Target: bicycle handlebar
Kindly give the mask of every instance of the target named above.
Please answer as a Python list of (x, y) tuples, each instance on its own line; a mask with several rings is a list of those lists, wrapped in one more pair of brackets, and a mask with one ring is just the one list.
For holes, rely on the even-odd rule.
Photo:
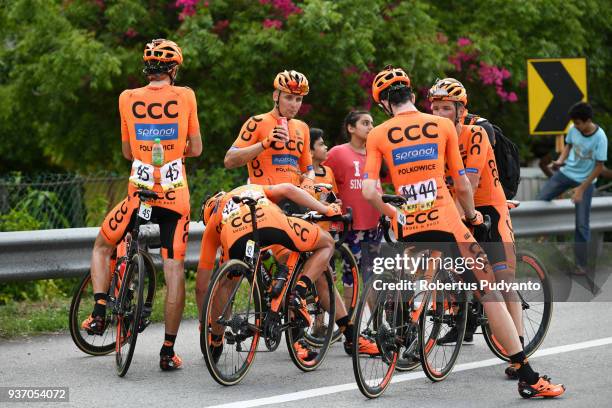
[(146, 200), (154, 200), (160, 198), (156, 192), (151, 190), (143, 189), (138, 189), (136, 193), (142, 201), (144, 198), (146, 202)]
[(348, 228), (352, 221), (352, 208), (347, 208), (347, 213), (342, 215), (328, 216), (314, 212), (310, 212), (303, 214), (292, 214), (288, 216), (302, 219), (307, 221), (314, 222), (325, 222), (323, 221), (342, 222), (343, 224), (343, 229), (337, 242), (336, 241), (336, 246), (342, 245), (346, 238), (349, 228)]
[[(382, 199), (384, 203), (388, 203), (396, 207), (399, 207), (407, 203), (407, 201), (405, 197), (397, 195), (383, 194)], [(392, 242), (389, 234), (389, 230), (391, 226), (390, 222), (385, 215), (381, 215), (379, 222), (383, 230), (384, 239), (388, 242)], [(489, 215), (483, 215), (483, 224), (486, 229), (487, 236), (491, 229), (491, 219)], [(518, 201), (513, 201), (509, 200), (507, 204), (516, 204), (518, 207)], [(469, 227), (473, 226), (464, 220), (464, 224)]]

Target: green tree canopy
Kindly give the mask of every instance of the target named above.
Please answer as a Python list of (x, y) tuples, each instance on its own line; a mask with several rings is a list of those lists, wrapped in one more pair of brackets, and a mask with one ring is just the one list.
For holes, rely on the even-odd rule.
[[(605, 76), (610, 67), (610, 3), (602, 0), (555, 0), (466, 2), (454, 0), (431, 2), (423, 0), (390, 1), (386, 0), (207, 0), (0, 0), (0, 130), (6, 136), (0, 146), (0, 170), (30, 171), (56, 169), (79, 171), (127, 169), (119, 148), (118, 96), (123, 89), (143, 86), (141, 55), (144, 43), (159, 36), (175, 40), (183, 49), (185, 60), (177, 82), (192, 87), (196, 93), (206, 154), (197, 160), (198, 167), (218, 166), (245, 118), (271, 109), (272, 79), (280, 69), (295, 69), (308, 75), (312, 92), (306, 97), (301, 116), (307, 123), (327, 130), (331, 143), (338, 142), (342, 119), (351, 108), (370, 107), (369, 87), (374, 74), (388, 63), (404, 67), (410, 75), (422, 103), (424, 91), (436, 77), (455, 76), (464, 81), (470, 93), (470, 109), (501, 124), (508, 136), (521, 141), (525, 155), (528, 151), (526, 88), (526, 59), (536, 57), (587, 56), (589, 69), (589, 96), (600, 124), (610, 130), (610, 85)], [(377, 108), (373, 111), (378, 122), (385, 117)]]

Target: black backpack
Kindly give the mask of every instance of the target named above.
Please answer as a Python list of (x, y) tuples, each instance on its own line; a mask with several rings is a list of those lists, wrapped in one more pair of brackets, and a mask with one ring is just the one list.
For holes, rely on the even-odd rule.
[[(510, 200), (514, 198), (517, 192), (520, 181), (520, 159), (518, 146), (505, 136), (499, 126), (491, 123), (486, 119), (476, 115), (468, 114), (464, 123), (472, 125), (484, 125), (485, 131), (488, 125), (493, 129), (495, 142), (493, 148), (497, 167), (499, 174), (499, 179), (502, 185), (506, 198)], [(490, 140), (492, 135), (489, 135)]]

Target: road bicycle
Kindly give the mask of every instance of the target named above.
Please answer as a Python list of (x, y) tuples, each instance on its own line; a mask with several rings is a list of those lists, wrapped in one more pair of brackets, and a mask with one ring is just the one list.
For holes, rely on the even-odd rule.
[(69, 315), (69, 324), (71, 336), (78, 348), (90, 355), (106, 355), (114, 350), (116, 354), (116, 368), (119, 376), (124, 376), (128, 371), (133, 355), (138, 334), (149, 325), (155, 293), (156, 281), (155, 267), (148, 250), (144, 234), (141, 234), (141, 227), (151, 218), (152, 208), (147, 203), (158, 198), (155, 192), (147, 190), (137, 190), (139, 209), (132, 229), (120, 243), (111, 259), (109, 271), (109, 287), (106, 306), (107, 312), (105, 329), (102, 335), (96, 335), (81, 328), (81, 322), (88, 317), (93, 297), (90, 271), (85, 275), (75, 290), (72, 300)]
[[(226, 386), (237, 384), (246, 376), (254, 361), (259, 341), (262, 337), (270, 349), (276, 349), (284, 333), (291, 360), (298, 368), (306, 372), (315, 370), (323, 361), (330, 345), (334, 329), (335, 299), (331, 272), (327, 269), (316, 282), (307, 289), (306, 302), (313, 323), (321, 314), (326, 330), (323, 337), (319, 337), (318, 345), (308, 352), (310, 359), (305, 359), (299, 355), (298, 345), (307, 332), (312, 336), (313, 324), (307, 327), (300, 320), (294, 319), (294, 312), (289, 306), (292, 293), (309, 254), (292, 252), (287, 260), (288, 274), (278, 293), (272, 294), (273, 279), (262, 265), (261, 254), (268, 248), (261, 248), (256, 213), (257, 201), (249, 197), (233, 196), (232, 200), (237, 204), (244, 204), (249, 208), (253, 239), (247, 241), (244, 260), (233, 259), (226, 262), (214, 273), (204, 300), (200, 341), (208, 370), (215, 381)], [(292, 215), (311, 222), (331, 221), (342, 222), (346, 229), (352, 218), (350, 213), (342, 216), (328, 217), (315, 213)]]
[[(426, 375), (434, 381), (441, 381), (449, 375), (457, 360), (462, 344), (458, 342), (451, 345), (439, 345), (437, 340), (453, 329), (457, 330), (462, 337), (465, 330), (467, 315), (467, 300), (465, 292), (456, 287), (429, 290), (429, 285), (452, 283), (458, 280), (454, 272), (443, 268), (429, 267), (418, 272), (404, 268), (387, 269), (383, 274), (373, 276), (364, 287), (355, 319), (355, 336), (352, 353), (353, 371), (360, 391), (368, 398), (376, 398), (384, 392), (390, 383), (395, 370), (410, 370), (421, 364)], [(441, 257), (440, 251), (404, 243), (393, 244), (394, 240), (389, 232), (391, 222), (384, 216), (381, 221), (386, 241), (394, 247), (413, 257)], [(357, 339), (360, 334), (375, 340), (381, 353), (378, 357), (358, 354)], [(391, 204), (399, 208), (406, 204), (406, 200), (403, 196), (383, 195), (383, 202)], [(426, 286), (425, 290), (420, 290), (421, 282), (425, 282)], [(413, 283), (413, 287), (407, 286), (407, 282)], [(397, 287), (390, 284), (405, 286)]]

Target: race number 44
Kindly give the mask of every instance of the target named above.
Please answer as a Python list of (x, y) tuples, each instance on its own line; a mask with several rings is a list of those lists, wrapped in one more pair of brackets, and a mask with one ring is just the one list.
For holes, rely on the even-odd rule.
[(407, 202), (405, 209), (409, 212), (422, 211), (427, 210), (432, 208), (437, 196), (437, 185), (436, 180), (434, 178), (408, 185), (400, 186), (399, 191), (400, 195), (406, 198)]

